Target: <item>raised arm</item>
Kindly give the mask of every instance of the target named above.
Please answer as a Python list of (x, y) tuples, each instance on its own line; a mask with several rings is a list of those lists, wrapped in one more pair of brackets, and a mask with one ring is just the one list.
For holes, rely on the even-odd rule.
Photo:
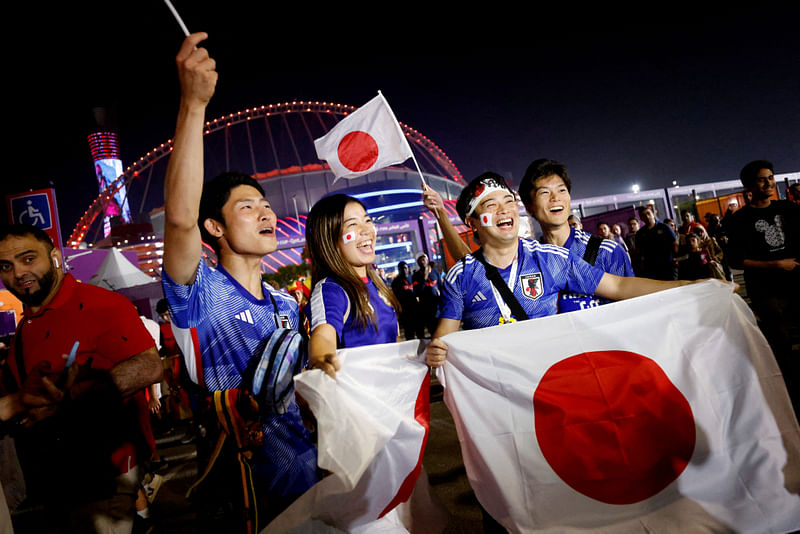
[(201, 256), (201, 237), (197, 222), (203, 182), (203, 130), (206, 107), (215, 90), (217, 78), (215, 62), (204, 48), (194, 48), (208, 36), (204, 33), (195, 33), (185, 39), (176, 58), (181, 90), (181, 98), (175, 135), (165, 178), (165, 215), (163, 267), (172, 279), (179, 284), (188, 284), (192, 282)]
[(440, 194), (429, 186), (425, 186), (423, 193), (423, 203), (435, 216), (443, 234), (446, 248), (454, 260), (459, 260), (468, 254), (470, 250), (448, 218), (447, 213), (444, 207)]

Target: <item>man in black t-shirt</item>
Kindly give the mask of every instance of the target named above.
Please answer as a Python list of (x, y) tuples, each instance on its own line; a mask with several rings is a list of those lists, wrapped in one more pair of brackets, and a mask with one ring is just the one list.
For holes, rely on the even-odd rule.
[(677, 272), (673, 259), (678, 250), (678, 239), (674, 231), (667, 225), (656, 218), (656, 213), (654, 205), (647, 205), (639, 208), (639, 214), (645, 224), (636, 232), (635, 244), (641, 255), (642, 266), (641, 272), (637, 272), (637, 276), (661, 280), (677, 280)]
[(800, 377), (797, 351), (792, 351), (792, 345), (799, 342), (800, 312), (800, 206), (785, 200), (773, 200), (776, 189), (772, 162), (757, 159), (742, 168), (740, 177), (745, 189), (752, 194), (752, 203), (731, 214), (728, 229), (729, 240), (728, 257), (730, 266), (744, 270), (745, 286), (760, 327), (771, 347), (781, 368), (796, 410), (800, 399)]

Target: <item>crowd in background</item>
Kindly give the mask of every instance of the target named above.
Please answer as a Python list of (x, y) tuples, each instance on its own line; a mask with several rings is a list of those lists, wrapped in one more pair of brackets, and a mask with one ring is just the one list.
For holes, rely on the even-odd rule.
[[(425, 361), (434, 368), (444, 364), (448, 347), (442, 339), (458, 329), (475, 329), (567, 312), (564, 302), (586, 302), (593, 306), (686, 285), (675, 280), (731, 279), (731, 267), (744, 266), (746, 282), (759, 323), (775, 353), (790, 393), (797, 390), (797, 364), (790, 338), (780, 328), (797, 326), (797, 301), (798, 207), (786, 201), (771, 202), (776, 190), (771, 162), (753, 161), (742, 172), (742, 182), (750, 192), (747, 205), (722, 217), (712, 213), (699, 223), (691, 211), (682, 211), (680, 227), (671, 218), (659, 219), (655, 205), (642, 206), (624, 229), (620, 224), (599, 223), (599, 240), (583, 234), (577, 217), (568, 218), (571, 182), (563, 165), (551, 160), (534, 160), (516, 192), (496, 173), (478, 175), (461, 193), (456, 207), (463, 222), (478, 236), (482, 248), (467, 258), (466, 244), (456, 238), (449, 254), (464, 262), (444, 278), (424, 253), (416, 258), (416, 269), (401, 261), (391, 282), (374, 266), (377, 235), (374, 221), (360, 200), (341, 194), (325, 197), (312, 207), (305, 229), (312, 275), (279, 290), (268, 287), (261, 275), (261, 258), (277, 249), (276, 216), (261, 185), (252, 176), (231, 172), (204, 182), (202, 136), (204, 111), (216, 87), (215, 63), (200, 45), (206, 34), (188, 36), (178, 56), (182, 106), (166, 180), (163, 285), (165, 299), (156, 307), (161, 322), (151, 333), (142, 315), (122, 295), (79, 282), (63, 270), (63, 258), (48, 236), (36, 228), (16, 224), (0, 233), (0, 274), (5, 285), (27, 306), (11, 347), (5, 347), (0, 392), (0, 430), (25, 441), (23, 465), (40, 476), (32, 486), (52, 512), (52, 532), (129, 532), (147, 520), (147, 506), (158, 490), (159, 479), (153, 475), (159, 461), (151, 421), (164, 433), (188, 419), (193, 423), (187, 439), (196, 441), (202, 471), (196, 495), (200, 520), (211, 518), (218, 507), (232, 519), (233, 531), (256, 531), (328, 474), (318, 468), (315, 428), (293, 393), (293, 377), (305, 368), (322, 370), (334, 378), (341, 365), (337, 349), (396, 342), (401, 328), (406, 339), (431, 338)], [(519, 237), (519, 200), (543, 228), (542, 244)], [(745, 219), (751, 201), (757, 210), (781, 210), (769, 221)], [(426, 188), (422, 197), (442, 225), (439, 200)], [(211, 245), (220, 261), (214, 267), (203, 261), (201, 241)], [(408, 502), (427, 492), (425, 469)], [(484, 511), (485, 532), (503, 531)], [(765, 271), (747, 278), (754, 261)], [(792, 202), (800, 202), (797, 187), (789, 191)], [(310, 337), (305, 354), (297, 338)], [(761, 255), (761, 240), (772, 248)], [(595, 295), (607, 301), (590, 302)]]
[[(725, 253), (728, 242), (725, 219), (716, 213), (706, 213), (704, 223), (697, 222), (693, 213), (687, 209), (682, 212), (682, 223), (679, 228), (671, 217), (658, 220), (655, 205), (648, 205), (638, 209), (639, 217), (631, 217), (626, 228), (619, 223), (609, 224), (602, 221), (598, 223), (595, 234), (599, 237), (612, 240), (628, 254), (636, 275), (665, 280), (693, 280), (712, 278), (733, 281)], [(581, 221), (572, 214), (570, 223), (581, 229)], [(736, 210), (731, 209), (726, 216)]]

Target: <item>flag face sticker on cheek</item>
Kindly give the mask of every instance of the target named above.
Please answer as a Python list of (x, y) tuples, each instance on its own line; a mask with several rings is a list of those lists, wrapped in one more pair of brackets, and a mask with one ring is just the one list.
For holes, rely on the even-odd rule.
[(493, 214), (491, 213), (485, 213), (480, 216), (481, 225), (485, 227), (492, 226), (493, 222)]
[(353, 231), (349, 231), (351, 232), (347, 232), (343, 235), (342, 239), (345, 244), (355, 241), (356, 233)]

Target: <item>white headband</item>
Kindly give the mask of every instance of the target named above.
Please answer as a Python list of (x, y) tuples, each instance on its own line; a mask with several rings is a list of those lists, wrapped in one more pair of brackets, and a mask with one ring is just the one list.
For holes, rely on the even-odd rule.
[(468, 208), (465, 216), (471, 216), (474, 212), (480, 202), (488, 195), (496, 191), (501, 191), (509, 193), (513, 195), (509, 189), (492, 178), (486, 178), (479, 183), (475, 188), (477, 195), (468, 202)]

